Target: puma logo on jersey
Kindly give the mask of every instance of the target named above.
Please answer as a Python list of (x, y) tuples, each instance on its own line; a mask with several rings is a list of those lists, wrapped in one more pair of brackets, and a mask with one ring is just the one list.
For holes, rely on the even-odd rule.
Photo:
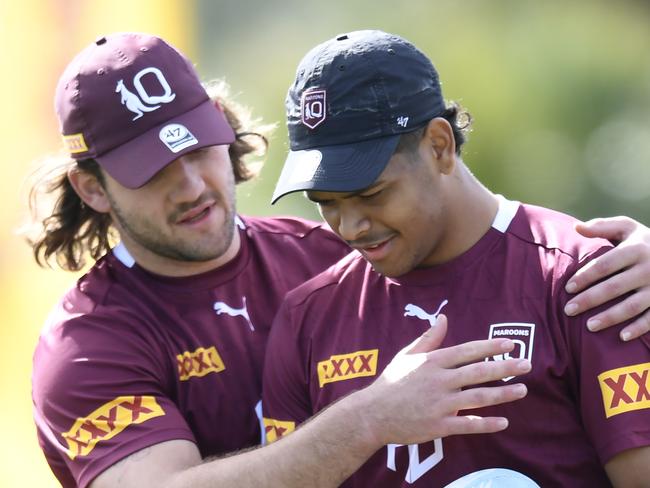
[(219, 315), (224, 313), (230, 316), (235, 317), (240, 316), (245, 318), (251, 331), (254, 331), (255, 329), (250, 319), (246, 306), (246, 298), (244, 295), (243, 300), (243, 308), (234, 308), (223, 302), (215, 302), (213, 307), (218, 316)]
[(405, 306), (405, 310), (404, 317), (413, 316), (419, 319), (429, 322), (430, 326), (434, 326), (437, 317), (440, 313), (443, 307), (448, 304), (448, 300), (445, 299), (440, 305), (436, 311), (432, 314), (428, 313), (420, 307), (416, 305), (410, 303)]

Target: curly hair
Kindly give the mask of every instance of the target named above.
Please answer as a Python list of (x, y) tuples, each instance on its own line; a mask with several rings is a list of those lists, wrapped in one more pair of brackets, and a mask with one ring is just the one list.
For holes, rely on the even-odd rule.
[[(472, 118), (469, 112), (455, 102), (449, 102), (444, 112), (438, 116), (448, 121), (451, 126), (455, 143), (455, 151), (458, 156), (461, 156), (462, 147), (467, 140), (468, 135), (471, 129)], [(424, 133), (426, 125), (404, 134), (401, 137), (395, 152), (413, 152), (417, 150), (417, 147)]]
[[(98, 212), (85, 205), (73, 188), (68, 178), (68, 173), (72, 168), (91, 174), (104, 186), (105, 180), (99, 164), (93, 159), (75, 161), (65, 154), (46, 159), (32, 176), (33, 181), (28, 197), (32, 223), (23, 232), (32, 249), (35, 260), (42, 267), (51, 267), (53, 260), (60, 268), (70, 271), (77, 271), (85, 267), (87, 255), (95, 261), (111, 249), (117, 238), (110, 214)], [(268, 148), (268, 135), (275, 126), (261, 124), (259, 120), (251, 119), (250, 112), (230, 98), (227, 84), (223, 81), (214, 81), (205, 86), (210, 98), (221, 107), (236, 136), (235, 142), (230, 145), (229, 152), (236, 183), (247, 181), (256, 176), (258, 171), (248, 164), (247, 157), (252, 154), (263, 158)]]

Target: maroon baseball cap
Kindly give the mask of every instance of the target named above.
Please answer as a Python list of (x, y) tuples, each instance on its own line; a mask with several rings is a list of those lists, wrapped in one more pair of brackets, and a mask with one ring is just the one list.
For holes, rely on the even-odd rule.
[(75, 160), (94, 159), (119, 183), (129, 188), (137, 188), (143, 185), (168, 164), (185, 153), (208, 146), (234, 143), (235, 135), (219, 105), (211, 101), (190, 61), (177, 50), (158, 37), (139, 33), (117, 33), (100, 38), (77, 55), (65, 70), (58, 83), (55, 96), (55, 107), (66, 149)]

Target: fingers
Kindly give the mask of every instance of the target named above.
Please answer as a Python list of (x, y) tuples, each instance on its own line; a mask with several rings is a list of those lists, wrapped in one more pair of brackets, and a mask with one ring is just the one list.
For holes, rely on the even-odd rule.
[(650, 302), (650, 290), (643, 290), (631, 295), (608, 309), (590, 318), (587, 322), (588, 329), (592, 331), (597, 331), (633, 318), (641, 314), (647, 309)]
[(489, 417), (467, 416), (451, 417), (445, 420), (446, 423), (441, 437), (453, 435), (479, 434), (494, 433), (504, 430), (508, 427), (508, 420), (503, 417)]
[(526, 385), (520, 383), (495, 387), (486, 387), (474, 388), (461, 391), (457, 394), (454, 407), (458, 411), (488, 407), (510, 402), (524, 398), (528, 392)]
[(441, 314), (436, 318), (436, 322), (435, 326), (431, 327), (417, 339), (403, 349), (397, 354), (413, 354), (430, 352), (437, 349), (441, 344), (446, 334), (447, 328), (447, 319), (445, 315)]
[(639, 250), (634, 246), (622, 246), (610, 250), (591, 261), (575, 273), (568, 282), (565, 288), (568, 293), (576, 293), (608, 276), (620, 271), (630, 266), (639, 260)]
[(463, 388), (468, 386), (481, 384), (521, 375), (530, 372), (531, 368), (531, 362), (525, 359), (510, 359), (506, 360), (486, 361), (471, 364), (449, 371), (452, 376), (449, 380), (449, 385), (454, 388)]
[(628, 237), (636, 228), (636, 222), (627, 217), (613, 217), (609, 218), (601, 218), (593, 219), (583, 223), (576, 224), (576, 231), (586, 237), (599, 237), (611, 240), (619, 241)]
[(627, 326), (621, 331), (620, 336), (623, 341), (627, 341), (635, 339), (650, 331), (650, 310), (648, 310)]
[(628, 341), (636, 338), (650, 330), (650, 312), (647, 308), (650, 301), (650, 290), (646, 290), (640, 291), (605, 311), (590, 318), (587, 322), (588, 329), (594, 332), (605, 329), (613, 325), (619, 324), (636, 316), (636, 320), (629, 324), (621, 331), (620, 336), (623, 341)]
[(615, 217), (606, 219), (596, 219), (576, 225), (576, 230), (587, 237), (600, 237), (612, 240), (624, 241), (614, 249), (597, 258), (579, 271), (567, 282), (566, 291), (570, 293), (576, 293), (605, 277), (633, 265), (637, 267), (642, 266), (647, 268), (646, 264), (650, 259), (650, 230), (641, 224), (627, 217)]
[[(639, 290), (635, 296), (641, 294), (643, 286), (645, 287), (650, 279), (650, 274), (640, 266), (634, 266), (625, 271), (612, 276), (582, 292), (571, 299), (565, 306), (564, 310), (567, 315), (574, 316), (585, 311), (593, 308), (635, 290)], [(620, 315), (621, 319), (616, 323), (633, 317), (650, 306), (650, 298), (643, 295), (636, 298), (641, 300), (646, 299), (645, 307), (637, 310), (635, 314), (626, 316)]]
[[(523, 384), (514, 384), (497, 387), (487, 387), (464, 390), (456, 393), (450, 401), (450, 411), (458, 411), (488, 407), (523, 399), (527, 394), (527, 387)], [(508, 419), (501, 417), (480, 417), (473, 415), (469, 416), (448, 416), (445, 435), (488, 433), (501, 431), (508, 426)]]
[(500, 355), (512, 351), (514, 347), (514, 343), (508, 339), (489, 339), (469, 342), (438, 350), (428, 353), (430, 359), (434, 360), (436, 364), (444, 368), (451, 368), (470, 363), (482, 360), (487, 357)]

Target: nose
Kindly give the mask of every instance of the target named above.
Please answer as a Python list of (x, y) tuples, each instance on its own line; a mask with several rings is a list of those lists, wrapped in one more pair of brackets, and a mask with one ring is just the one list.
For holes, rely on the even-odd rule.
[(170, 175), (171, 180), (173, 183), (173, 189), (171, 193), (171, 198), (174, 203), (192, 202), (196, 200), (202, 195), (206, 188), (206, 184), (202, 173), (201, 166), (195, 158), (185, 156), (181, 156), (169, 165), (166, 169)]
[(370, 228), (370, 221), (364, 213), (352, 205), (342, 205), (339, 209), (338, 222), (338, 233), (343, 239), (349, 242), (354, 241), (364, 236)]

